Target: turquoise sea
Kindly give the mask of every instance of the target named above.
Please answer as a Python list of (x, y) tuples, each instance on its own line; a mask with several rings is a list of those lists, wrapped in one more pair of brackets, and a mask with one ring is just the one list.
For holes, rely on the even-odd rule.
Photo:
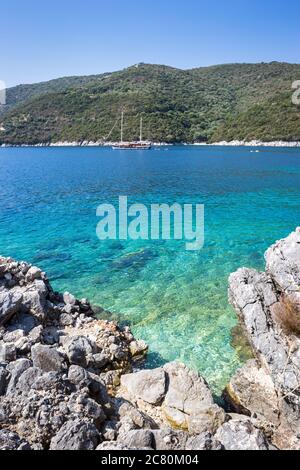
[[(243, 265), (260, 269), (264, 267), (263, 253), (276, 240), (285, 236), (300, 224), (300, 149), (261, 148), (258, 153), (252, 148), (194, 147), (183, 146), (154, 149), (150, 152), (113, 151), (107, 148), (0, 148), (0, 254), (35, 263), (47, 272), (54, 287), (61, 291), (68, 290), (80, 297), (88, 297), (92, 303), (111, 311), (113, 317), (130, 324), (135, 335), (146, 340), (150, 346), (149, 364), (155, 365), (174, 359), (179, 359), (202, 373), (216, 393), (220, 393), (230, 376), (241, 364), (243, 359), (234, 346), (232, 331), (236, 324), (236, 316), (227, 302), (227, 280), (230, 273)], [(187, 252), (182, 241), (110, 241), (100, 242), (96, 235), (96, 207), (102, 203), (116, 203), (120, 195), (128, 195), (130, 203), (205, 203), (205, 246), (201, 252)]]

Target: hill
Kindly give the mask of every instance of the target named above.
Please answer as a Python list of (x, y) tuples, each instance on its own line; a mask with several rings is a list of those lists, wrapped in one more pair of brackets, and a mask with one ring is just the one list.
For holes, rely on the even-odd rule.
[[(126, 115), (125, 139), (138, 139), (140, 114), (144, 119), (145, 137), (155, 141), (180, 142), (200, 142), (235, 139), (288, 140), (300, 140), (300, 107), (292, 104), (291, 99), (292, 92), (291, 87), (293, 81), (300, 79), (300, 65), (273, 62), (257, 64), (230, 64), (186, 70), (182, 70), (160, 65), (139, 64), (118, 72), (93, 76), (64, 78), (33, 85), (22, 85), (7, 90), (7, 106), (0, 120), (0, 126), (6, 130), (0, 133), (0, 143), (21, 144), (25, 143), (30, 144), (62, 141), (98, 141), (108, 136), (120, 113), (122, 107)], [(119, 124), (109, 137), (113, 140), (119, 140)]]

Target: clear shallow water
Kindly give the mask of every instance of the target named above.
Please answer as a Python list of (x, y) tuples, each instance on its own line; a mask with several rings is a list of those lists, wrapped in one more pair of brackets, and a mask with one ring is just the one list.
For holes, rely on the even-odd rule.
[[(227, 280), (230, 273), (243, 265), (260, 269), (264, 267), (263, 253), (271, 243), (292, 231), (300, 223), (300, 149), (261, 149), (259, 154), (248, 148), (218, 148), (176, 147), (147, 152), (118, 152), (100, 148), (0, 149), (0, 253), (34, 263), (46, 270), (55, 288), (59, 290), (68, 290), (80, 297), (88, 297), (93, 304), (102, 306), (115, 314), (117, 318), (130, 323), (136, 336), (145, 339), (151, 347), (149, 362), (153, 365), (170, 360), (179, 359), (202, 373), (216, 392), (220, 392), (232, 373), (241, 365), (241, 359), (233, 347), (231, 330), (236, 324), (235, 315), (227, 302)], [(96, 236), (96, 207), (103, 202), (116, 202), (119, 195), (128, 195), (130, 203), (139, 202), (148, 204), (161, 202), (204, 203), (206, 214), (204, 250), (198, 252), (186, 252), (183, 242), (125, 242), (113, 241), (99, 242)]]

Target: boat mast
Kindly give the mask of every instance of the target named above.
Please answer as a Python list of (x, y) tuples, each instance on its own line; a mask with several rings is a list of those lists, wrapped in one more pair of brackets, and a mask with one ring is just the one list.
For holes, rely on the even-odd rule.
[(141, 116), (140, 123), (140, 142), (142, 142), (143, 138), (142, 140), (143, 126), (143, 119)]
[(121, 120), (121, 143), (123, 143), (123, 135), (124, 119), (124, 111), (122, 111)]

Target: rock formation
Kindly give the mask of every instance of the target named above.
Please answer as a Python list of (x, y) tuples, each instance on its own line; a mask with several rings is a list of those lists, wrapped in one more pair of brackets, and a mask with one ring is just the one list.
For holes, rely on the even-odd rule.
[(240, 269), (229, 277), (229, 299), (236, 311), (244, 328), (247, 337), (252, 347), (256, 361), (249, 361), (231, 380), (226, 390), (225, 395), (235, 410), (256, 418), (258, 423), (271, 437), (274, 444), (281, 448), (291, 448), (300, 449), (300, 287), (300, 228), (285, 239), (274, 244), (266, 253), (266, 272), (262, 273), (249, 269)]
[(6, 258), (0, 258), (0, 450), (120, 450), (135, 449), (158, 450), (235, 450), (300, 449), (300, 341), (299, 337), (300, 273), (300, 228), (295, 233), (271, 247), (266, 254), (267, 267), (265, 274), (243, 268), (230, 276), (229, 299), (237, 312), (256, 359), (249, 360), (232, 378), (224, 393), (224, 408), (216, 404), (206, 381), (196, 373), (181, 364), (174, 362), (153, 370), (144, 370), (141, 360), (147, 352), (147, 344), (135, 339), (127, 327), (121, 328), (115, 323), (98, 319), (87, 300), (77, 300), (71, 293), (59, 294), (53, 291), (44, 273), (38, 268)]

